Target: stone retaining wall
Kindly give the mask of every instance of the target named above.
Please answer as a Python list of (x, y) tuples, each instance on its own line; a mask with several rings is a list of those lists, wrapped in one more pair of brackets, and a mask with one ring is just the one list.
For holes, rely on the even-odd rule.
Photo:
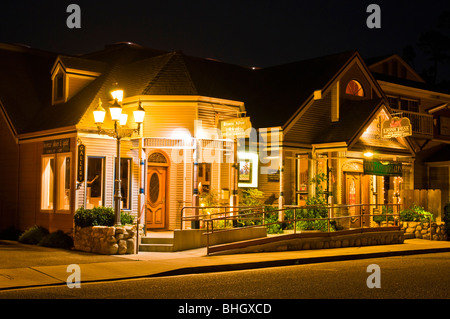
[[(434, 240), (442, 241), (449, 239), (446, 233), (445, 224), (444, 222), (432, 222), (431, 224), (427, 222), (424, 223), (420, 222), (402, 222), (402, 229), (406, 236), (414, 236), (414, 238)], [(431, 237), (429, 236), (431, 232)]]
[(403, 231), (399, 230), (397, 231), (385, 231), (348, 234), (331, 233), (331, 236), (321, 236), (320, 232), (317, 233), (317, 237), (301, 237), (301, 234), (297, 234), (298, 238), (283, 240), (260, 244), (256, 244), (251, 246), (219, 251), (218, 254), (243, 253), (268, 252), (283, 251), (293, 251), (300, 250), (319, 249), (351, 247), (396, 244), (402, 244), (404, 241), (404, 235)]
[(77, 250), (101, 254), (113, 255), (116, 254), (136, 254), (136, 225), (131, 225), (129, 226), (97, 226), (83, 227), (75, 226), (73, 235), (74, 245), (74, 249)]

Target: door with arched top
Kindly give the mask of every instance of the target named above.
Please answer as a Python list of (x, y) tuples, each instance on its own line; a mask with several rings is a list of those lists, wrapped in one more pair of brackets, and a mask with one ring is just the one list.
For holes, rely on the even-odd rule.
[(147, 176), (148, 176), (147, 180), (148, 186), (146, 206), (146, 222), (147, 228), (165, 228), (166, 210), (166, 183), (167, 167), (149, 167)]
[(350, 228), (356, 228), (361, 226), (361, 205), (360, 207), (361, 201), (361, 173), (353, 173), (345, 172), (345, 185), (346, 193), (345, 191), (346, 203), (348, 205), (354, 205), (348, 207), (349, 216), (353, 216), (350, 221)]

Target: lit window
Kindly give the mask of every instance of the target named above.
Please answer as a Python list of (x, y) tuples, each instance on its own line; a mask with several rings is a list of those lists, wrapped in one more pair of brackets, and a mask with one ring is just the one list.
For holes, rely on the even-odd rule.
[(55, 161), (54, 156), (48, 157), (42, 157), (42, 171), (41, 194), (41, 209), (46, 210), (52, 210), (54, 203), (54, 189)]
[(58, 181), (57, 188), (57, 194), (58, 210), (70, 210), (71, 176), (71, 155), (58, 155), (57, 160), (58, 173), (57, 183)]
[(89, 209), (100, 206), (103, 206), (103, 185), (104, 177), (103, 179), (104, 165), (104, 158), (100, 157), (88, 157), (87, 172), (87, 182), (86, 207)]
[(347, 85), (345, 93), (349, 95), (364, 97), (364, 91), (360, 83), (359, 82), (355, 80), (351, 80)]

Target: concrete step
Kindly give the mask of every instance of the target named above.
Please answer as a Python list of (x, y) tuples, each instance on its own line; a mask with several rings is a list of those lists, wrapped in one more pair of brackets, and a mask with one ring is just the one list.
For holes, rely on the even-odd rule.
[(173, 250), (173, 244), (142, 244), (142, 242), (139, 246), (139, 251), (146, 252), (172, 252)]
[(139, 246), (139, 251), (154, 252), (172, 252), (173, 250), (173, 237), (157, 237), (151, 236), (153, 237), (143, 236), (145, 237), (141, 237), (141, 242)]
[(173, 244), (173, 238), (167, 237), (141, 237), (141, 243), (144, 244)]

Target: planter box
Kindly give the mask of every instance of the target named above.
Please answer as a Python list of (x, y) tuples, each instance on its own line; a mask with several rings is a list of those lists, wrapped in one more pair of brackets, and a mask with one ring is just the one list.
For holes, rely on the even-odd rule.
[(130, 225), (128, 226), (97, 226), (83, 227), (75, 226), (73, 238), (74, 242), (74, 249), (77, 250), (101, 254), (111, 255), (120, 254), (136, 254), (136, 225)]

